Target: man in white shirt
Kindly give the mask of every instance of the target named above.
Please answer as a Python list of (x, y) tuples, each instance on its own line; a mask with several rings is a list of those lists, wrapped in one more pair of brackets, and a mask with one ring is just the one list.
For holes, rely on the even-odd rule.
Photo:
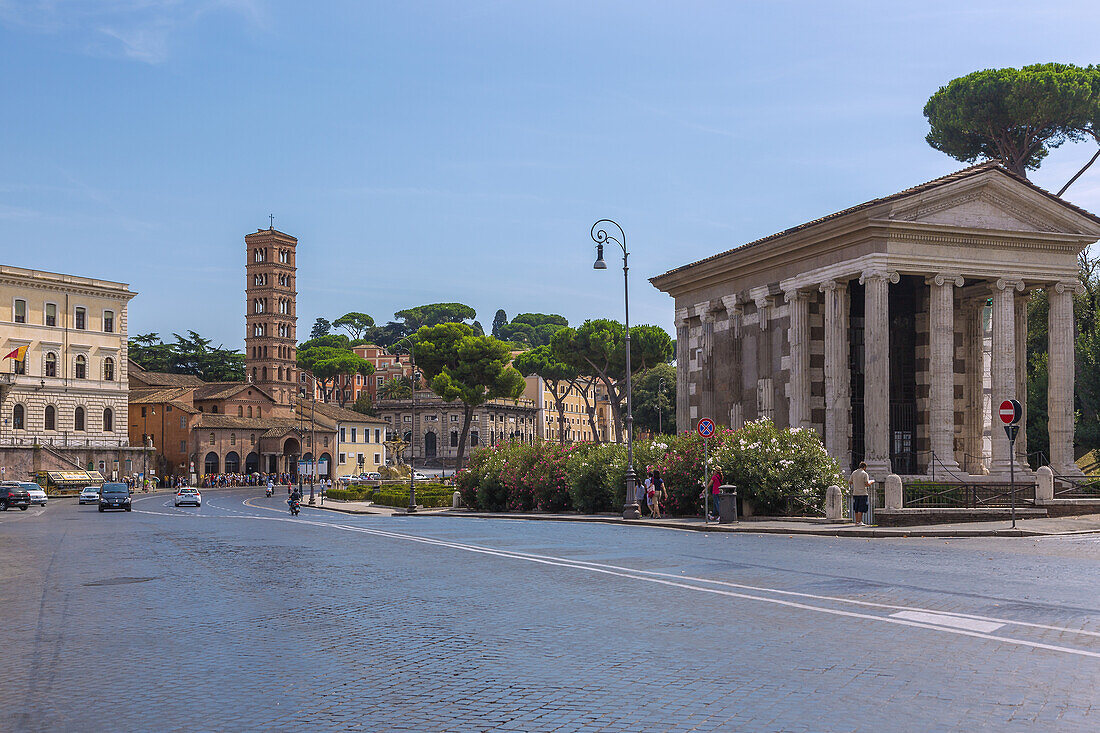
[(852, 472), (849, 481), (853, 502), (853, 518), (855, 523), (862, 525), (863, 516), (868, 510), (870, 486), (874, 484), (874, 480), (870, 478), (866, 470), (867, 466), (865, 462), (861, 462), (856, 471)]

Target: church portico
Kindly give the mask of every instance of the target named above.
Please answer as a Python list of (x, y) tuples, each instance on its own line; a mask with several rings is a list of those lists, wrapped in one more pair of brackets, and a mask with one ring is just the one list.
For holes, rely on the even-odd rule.
[(973, 482), (1007, 480), (1012, 461), (1018, 475), (1028, 475), (1026, 439), (1017, 440), (1015, 456), (993, 410), (1002, 399), (1014, 398), (1026, 404), (1027, 299), (1034, 290), (1045, 290), (1050, 301), (1049, 402), (1050, 461), (1056, 473), (1073, 472), (1073, 308), (1078, 253), (1100, 237), (1100, 220), (996, 166), (984, 164), (777, 234), (651, 279), (655, 286), (677, 298), (678, 430), (689, 430), (701, 416), (734, 426), (765, 416), (781, 427), (809, 427), (819, 432), (829, 453), (847, 470), (865, 459), (873, 476), (881, 480), (891, 473)]

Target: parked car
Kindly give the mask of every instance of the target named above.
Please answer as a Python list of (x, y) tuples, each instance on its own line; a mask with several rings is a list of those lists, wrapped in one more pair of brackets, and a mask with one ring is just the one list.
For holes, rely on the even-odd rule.
[(103, 512), (109, 509), (115, 509), (131, 511), (131, 499), (129, 487), (123, 483), (104, 483), (100, 491), (99, 498), (99, 511)]
[(383, 478), (379, 472), (371, 472), (367, 474), (368, 480), (379, 481)]
[(201, 508), (202, 500), (201, 494), (198, 489), (191, 487), (182, 487), (176, 492), (174, 503), (177, 508), (184, 504), (189, 504)]
[(413, 477), (415, 481), (428, 481), (431, 477), (418, 471), (413, 471)]
[(9, 507), (17, 507), (21, 510), (25, 511), (30, 505), (30, 496), (26, 489), (15, 482), (11, 483), (0, 485), (0, 510), (6, 511)]
[(95, 486), (86, 486), (81, 492), (78, 498), (78, 503), (82, 505), (88, 503), (98, 503), (99, 499), (99, 487)]
[(46, 505), (48, 501), (48, 497), (44, 489), (36, 483), (30, 482), (20, 482), (20, 485), (27, 490), (30, 497), (31, 505)]

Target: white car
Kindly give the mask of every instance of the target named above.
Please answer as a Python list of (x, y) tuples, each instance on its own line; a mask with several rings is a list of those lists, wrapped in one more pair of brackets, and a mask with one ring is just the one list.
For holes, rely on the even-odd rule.
[(178, 507), (184, 504), (189, 504), (201, 508), (202, 500), (201, 494), (198, 489), (191, 487), (181, 487), (176, 493), (174, 501), (175, 506)]
[(78, 503), (82, 505), (88, 503), (98, 504), (99, 496), (99, 488), (95, 486), (86, 486), (81, 492), (79, 496)]
[(21, 482), (20, 486), (28, 491), (31, 505), (46, 505), (48, 501), (47, 493), (37, 484), (29, 482)]

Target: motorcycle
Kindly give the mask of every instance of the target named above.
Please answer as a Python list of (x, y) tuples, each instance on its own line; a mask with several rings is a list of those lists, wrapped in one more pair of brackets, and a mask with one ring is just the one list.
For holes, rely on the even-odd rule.
[(273, 488), (271, 487), (267, 487), (265, 491), (267, 497), (271, 497), (273, 494)]
[(288, 500), (290, 513), (294, 516), (298, 515), (300, 511), (300, 501), (293, 499), (292, 500)]

